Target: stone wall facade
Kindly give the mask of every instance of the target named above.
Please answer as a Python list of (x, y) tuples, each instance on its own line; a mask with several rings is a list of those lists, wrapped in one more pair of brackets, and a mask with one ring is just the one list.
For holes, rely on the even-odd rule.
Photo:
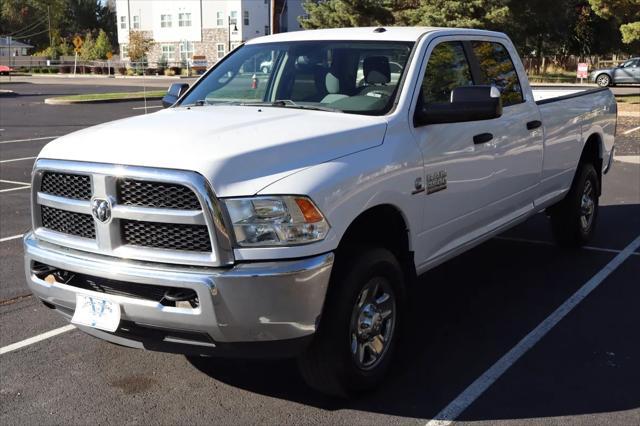
[[(192, 42), (193, 46), (193, 56), (205, 56), (209, 66), (213, 65), (219, 60), (218, 53), (218, 46), (223, 44), (224, 50), (224, 54), (228, 53), (229, 34), (227, 28), (210, 28), (202, 30), (202, 41)], [(173, 46), (174, 54), (173, 60), (168, 60), (167, 66), (181, 66), (181, 50), (184, 46), (184, 42), (178, 41), (173, 42), (158, 42), (153, 44), (147, 56), (149, 67), (156, 67), (163, 55), (162, 46)], [(124, 46), (120, 45), (121, 53)], [(150, 37), (152, 33), (148, 33), (147, 36)], [(191, 54), (188, 58), (191, 59)]]

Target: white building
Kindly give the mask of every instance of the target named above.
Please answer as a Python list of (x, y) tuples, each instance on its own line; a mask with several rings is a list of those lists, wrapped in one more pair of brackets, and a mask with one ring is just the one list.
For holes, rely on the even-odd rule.
[(118, 35), (121, 57), (127, 59), (129, 31), (141, 31), (155, 42), (147, 57), (151, 64), (166, 60), (169, 64), (190, 61), (193, 56), (205, 56), (209, 64), (214, 63), (239, 44), (254, 37), (270, 34), (273, 28), (283, 31), (292, 31), (301, 29), (297, 17), (304, 15), (303, 0), (116, 0)]

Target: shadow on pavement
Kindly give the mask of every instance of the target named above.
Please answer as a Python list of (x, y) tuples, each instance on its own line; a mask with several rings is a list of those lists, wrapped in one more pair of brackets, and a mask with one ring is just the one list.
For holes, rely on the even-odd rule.
[[(405, 328), (406, 334), (390, 375), (380, 390), (349, 401), (332, 399), (318, 394), (306, 387), (298, 373), (294, 361), (253, 361), (198, 358), (189, 361), (198, 369), (215, 379), (249, 391), (330, 410), (349, 409), (420, 419), (432, 418), (613, 258), (615, 253), (564, 249), (551, 245), (535, 244), (494, 239), (424, 274), (410, 293), (410, 311)], [(640, 407), (640, 392), (624, 400), (596, 399), (576, 404), (567, 400), (544, 406), (522, 403), (522, 411), (510, 409), (510, 418), (550, 417), (615, 411)], [(638, 205), (602, 206), (601, 218), (609, 218), (606, 225), (601, 226), (596, 237), (610, 226), (625, 227), (624, 220), (639, 214)], [(546, 218), (537, 217), (509, 233), (513, 236), (535, 232), (546, 236)], [(639, 368), (636, 363), (628, 363), (630, 381)], [(631, 240), (640, 232), (627, 227), (625, 235)], [(536, 372), (524, 370), (528, 376)]]

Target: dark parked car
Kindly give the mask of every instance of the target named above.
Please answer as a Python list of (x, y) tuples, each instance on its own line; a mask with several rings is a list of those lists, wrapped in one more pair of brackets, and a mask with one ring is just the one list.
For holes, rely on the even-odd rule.
[(627, 83), (640, 83), (640, 57), (632, 58), (615, 67), (595, 70), (590, 73), (590, 81), (597, 83), (600, 87), (614, 86), (612, 85)]

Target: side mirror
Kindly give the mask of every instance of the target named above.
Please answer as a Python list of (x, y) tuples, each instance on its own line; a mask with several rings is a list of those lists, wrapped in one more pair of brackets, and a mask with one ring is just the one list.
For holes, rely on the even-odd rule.
[(414, 121), (415, 127), (431, 124), (464, 122), (486, 120), (497, 118), (502, 115), (502, 104), (499, 90), (494, 86), (467, 86), (456, 88), (452, 91), (449, 103), (441, 103), (427, 104), (422, 108), (416, 110)]
[(185, 83), (173, 83), (169, 88), (166, 95), (162, 99), (162, 105), (164, 109), (171, 106), (186, 92), (189, 87), (189, 85)]

